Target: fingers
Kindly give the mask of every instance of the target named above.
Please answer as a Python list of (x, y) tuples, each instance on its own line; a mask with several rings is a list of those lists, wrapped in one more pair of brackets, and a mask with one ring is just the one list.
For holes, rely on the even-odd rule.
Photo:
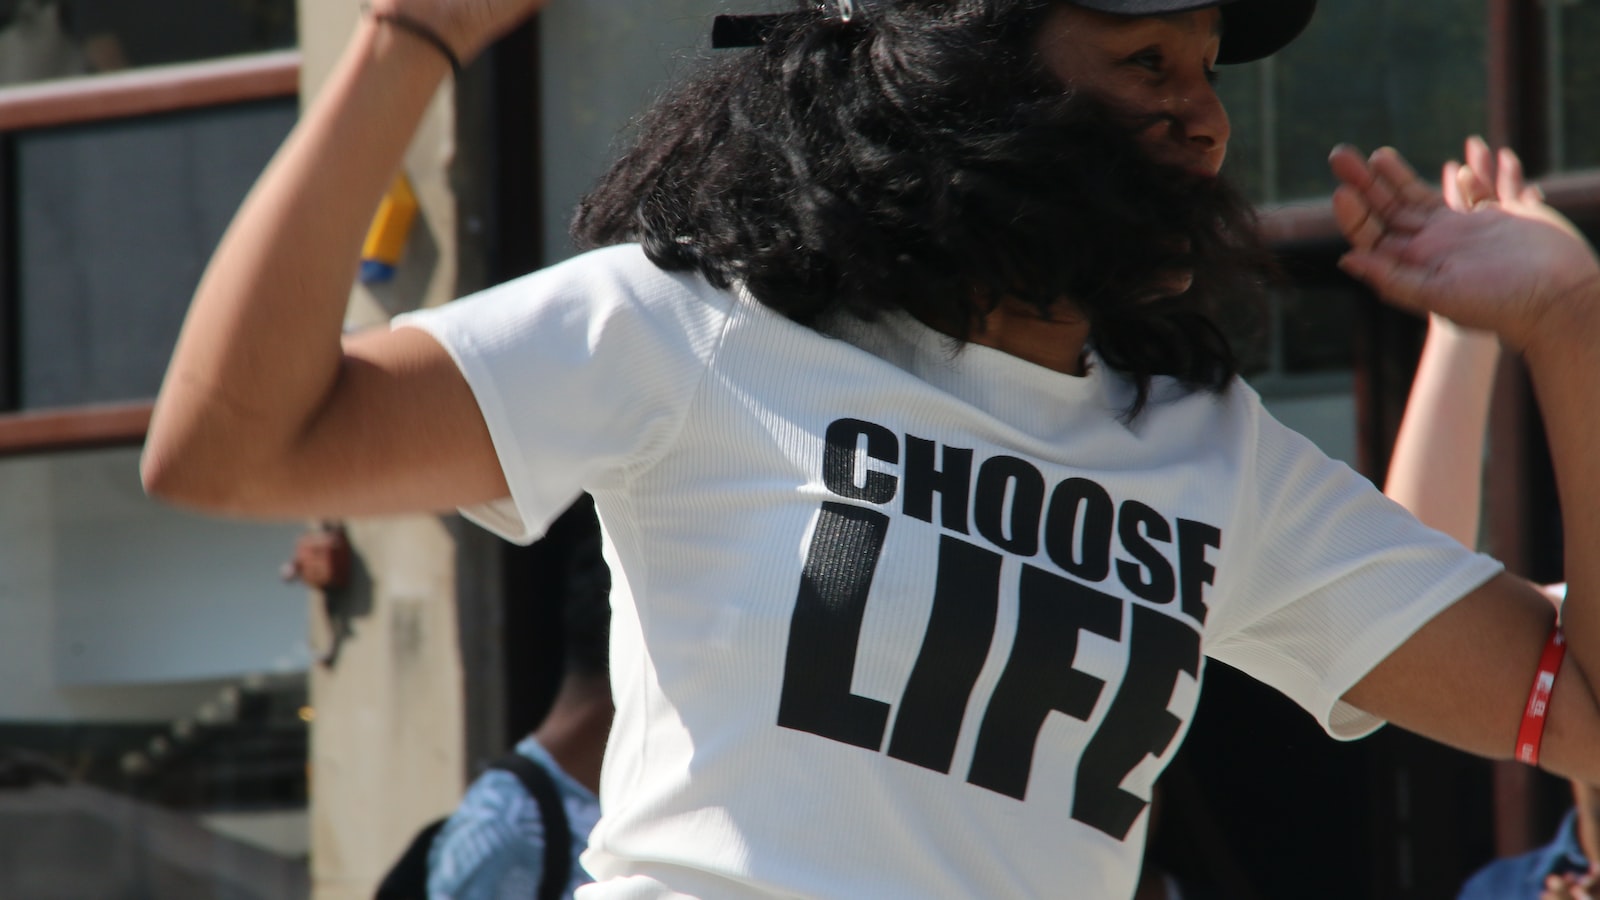
[(1389, 232), (1410, 233), (1421, 229), (1435, 210), (1443, 205), (1439, 194), (1423, 182), (1397, 152), (1387, 148), (1380, 148), (1371, 158), (1374, 177), (1373, 187), (1369, 197), (1378, 216)]
[(1372, 180), (1366, 157), (1350, 144), (1340, 144), (1334, 148), (1329, 157), (1330, 168), (1342, 183), (1335, 191), (1332, 198), (1333, 213), (1341, 231), (1355, 248), (1365, 249), (1372, 247), (1383, 234), (1382, 224), (1375, 217), (1366, 197), (1366, 192)]
[(1491, 149), (1481, 138), (1473, 137), (1465, 142), (1465, 163), (1450, 161), (1445, 163), (1442, 170), (1442, 193), (1447, 207), (1459, 211), (1468, 211), (1481, 204), (1494, 202), (1525, 205), (1539, 205), (1544, 203), (1545, 197), (1541, 187), (1528, 183), (1525, 170), (1519, 156), (1509, 148)]
[(1426, 281), (1426, 273), (1404, 262), (1404, 254), (1412, 236), (1425, 225), (1430, 215), (1445, 203), (1438, 193), (1425, 185), (1405, 160), (1393, 149), (1384, 148), (1365, 158), (1351, 146), (1341, 145), (1330, 154), (1330, 167), (1342, 182), (1332, 195), (1334, 218), (1353, 249), (1340, 260), (1340, 267), (1396, 304), (1411, 307)]
[(1332, 204), (1335, 219), (1341, 231), (1352, 246), (1359, 249), (1371, 249), (1383, 236), (1383, 225), (1374, 215), (1360, 192), (1349, 185), (1342, 185), (1333, 193)]
[(1478, 206), (1495, 201), (1494, 188), (1492, 182), (1485, 181), (1479, 171), (1469, 166), (1458, 167), (1456, 190), (1461, 198), (1460, 211), (1470, 211)]
[(1543, 203), (1543, 190), (1527, 183), (1525, 171), (1518, 155), (1508, 148), (1493, 150), (1481, 138), (1472, 137), (1465, 144), (1465, 163), (1449, 162), (1444, 165), (1442, 188), (1446, 203), (1450, 208), (1460, 211), (1468, 211), (1479, 205), (1492, 202), (1530, 204)]
[(1446, 205), (1453, 210), (1464, 211), (1469, 208), (1462, 194), (1458, 181), (1462, 165), (1453, 159), (1445, 163), (1442, 169), (1441, 180), (1441, 189)]
[(1543, 891), (1540, 895), (1540, 900), (1592, 900), (1591, 885), (1588, 877), (1571, 874), (1550, 875), (1545, 878)]
[(1430, 209), (1438, 205), (1439, 197), (1432, 188), (1425, 183), (1399, 152), (1390, 147), (1383, 147), (1373, 152), (1370, 161), (1374, 173), (1392, 189), (1400, 202), (1408, 206)]
[(1340, 145), (1330, 154), (1330, 167), (1343, 183), (1335, 193), (1335, 213), (1343, 231), (1355, 247), (1368, 248), (1386, 235), (1414, 233), (1422, 228), (1433, 213), (1445, 205), (1440, 195), (1423, 181), (1401, 155), (1391, 148), (1381, 148), (1365, 159), (1352, 146)]
[(1540, 900), (1570, 900), (1571, 896), (1568, 879), (1559, 875), (1548, 875), (1544, 880), (1543, 890), (1540, 895)]
[(1519, 199), (1526, 189), (1524, 171), (1519, 157), (1510, 148), (1501, 148), (1497, 155), (1497, 169), (1496, 192), (1499, 199), (1503, 202)]
[(1333, 210), (1339, 226), (1353, 248), (1339, 260), (1339, 267), (1353, 277), (1369, 285), (1382, 296), (1401, 307), (1416, 308), (1414, 298), (1419, 295), (1427, 279), (1427, 272), (1404, 261), (1404, 250), (1409, 240), (1408, 236), (1390, 234), (1368, 204), (1366, 196), (1357, 188), (1347, 183), (1340, 186), (1333, 195)]
[(1517, 154), (1508, 148), (1493, 149), (1480, 137), (1474, 136), (1466, 141), (1464, 148), (1465, 156), (1464, 168), (1470, 171), (1472, 180), (1463, 184), (1470, 184), (1469, 195), (1463, 198), (1467, 208), (1486, 202), (1527, 202), (1528, 190), (1524, 168)]
[(1357, 248), (1346, 253), (1339, 261), (1340, 268), (1351, 276), (1367, 284), (1386, 300), (1399, 307), (1419, 312), (1423, 310), (1419, 300), (1429, 279), (1434, 274), (1431, 270), (1403, 262), (1397, 254), (1374, 250)]
[(1496, 184), (1497, 178), (1495, 155), (1485, 141), (1479, 136), (1471, 136), (1464, 144), (1464, 165), (1473, 172), (1484, 185), (1492, 186)]
[(1516, 203), (1527, 206), (1545, 204), (1545, 194), (1539, 186), (1527, 183), (1524, 167), (1518, 155), (1508, 148), (1502, 148), (1497, 155), (1498, 172), (1497, 193), (1502, 203)]
[(1371, 178), (1366, 157), (1355, 146), (1348, 144), (1338, 144), (1330, 151), (1329, 162), (1330, 168), (1335, 176), (1343, 183), (1358, 187), (1367, 183)]

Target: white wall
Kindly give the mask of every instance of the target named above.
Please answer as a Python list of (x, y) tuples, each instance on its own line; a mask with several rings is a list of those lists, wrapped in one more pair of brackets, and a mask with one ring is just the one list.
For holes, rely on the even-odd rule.
[(224, 523), (177, 512), (146, 500), (137, 481), (137, 450), (125, 449), (0, 460), (0, 686), (0, 721), (131, 721), (182, 718), (216, 695), (219, 685), (246, 675), (302, 672), (307, 665), (305, 590), (279, 581), (278, 566), (290, 556), (301, 526)]

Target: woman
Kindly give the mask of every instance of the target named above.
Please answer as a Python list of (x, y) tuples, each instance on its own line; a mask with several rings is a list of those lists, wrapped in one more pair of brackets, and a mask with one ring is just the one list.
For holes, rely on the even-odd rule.
[[(1552, 615), (1535, 590), (1414, 520), (1262, 412), (1216, 323), (1261, 290), (1260, 254), (1240, 205), (1217, 180), (1229, 134), (1212, 67), (1275, 52), (1305, 24), (1311, 0), (902, 0), (807, 7), (762, 25), (757, 47), (728, 54), (655, 107), (638, 141), (580, 210), (578, 234), (606, 249), (381, 331), (340, 339), (341, 312), (364, 225), (452, 54), (470, 55), (536, 7), (534, 0), (389, 0), (361, 25), (337, 72), (242, 209), (201, 284), (162, 391), (143, 462), (148, 490), (177, 503), (240, 516), (362, 515), (460, 507), (509, 538), (530, 539), (582, 489), (594, 495), (614, 576), (613, 683), (618, 709), (602, 777), (603, 815), (584, 861), (598, 882), (582, 896), (1131, 896), (1137, 876), (1150, 786), (1188, 725), (1205, 656), (1230, 662), (1286, 692), (1340, 738), (1362, 735), (1385, 719), (1478, 754), (1508, 756)], [(1344, 265), (1398, 301), (1499, 331), (1527, 351), (1544, 396), (1572, 510), (1600, 509), (1580, 395), (1595, 371), (1594, 254), (1534, 199), (1506, 193), (1484, 165), (1462, 170), (1471, 213), (1453, 213), (1390, 151), (1367, 159), (1338, 150), (1338, 215), (1354, 246)], [(1600, 780), (1600, 725), (1588, 680), (1569, 659), (1553, 699), (1541, 757), (1550, 769)], [(1600, 636), (1584, 599), (1597, 574), (1574, 570), (1568, 629), (1577, 659), (1600, 665)], [(1567, 531), (1578, 542), (1600, 540), (1600, 524), (1578, 515)]]

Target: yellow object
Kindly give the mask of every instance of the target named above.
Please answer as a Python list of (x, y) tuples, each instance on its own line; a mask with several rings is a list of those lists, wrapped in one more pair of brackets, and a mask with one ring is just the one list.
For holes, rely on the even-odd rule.
[(385, 281), (392, 277), (401, 258), (419, 209), (419, 205), (408, 179), (403, 172), (398, 175), (379, 205), (367, 235), (362, 252), (362, 278), (363, 282)]

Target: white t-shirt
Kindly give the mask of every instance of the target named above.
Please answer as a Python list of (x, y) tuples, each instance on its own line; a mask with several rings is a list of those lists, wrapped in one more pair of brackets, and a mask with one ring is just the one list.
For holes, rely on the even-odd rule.
[(1130, 897), (1138, 877), (1151, 786), (1188, 729), (1205, 656), (1236, 666), (1288, 695), (1343, 739), (1380, 725), (1338, 698), (1424, 622), (1500, 568), (1419, 524), (1354, 473), (1272, 419), (1242, 382), (1218, 397), (1158, 378), (1147, 410), (1124, 423), (1132, 386), (1095, 360), (1085, 378), (1064, 375), (980, 345), (961, 350), (904, 313), (867, 323), (843, 316), (822, 334), (690, 274), (660, 272), (633, 245), (604, 249), (402, 322), (427, 329), (452, 353), (479, 401), (511, 490), (509, 500), (469, 513), (511, 540), (532, 540), (583, 489), (594, 495), (613, 572), (612, 662), (617, 714), (602, 777), (603, 815), (583, 862), (597, 880), (580, 897)]

